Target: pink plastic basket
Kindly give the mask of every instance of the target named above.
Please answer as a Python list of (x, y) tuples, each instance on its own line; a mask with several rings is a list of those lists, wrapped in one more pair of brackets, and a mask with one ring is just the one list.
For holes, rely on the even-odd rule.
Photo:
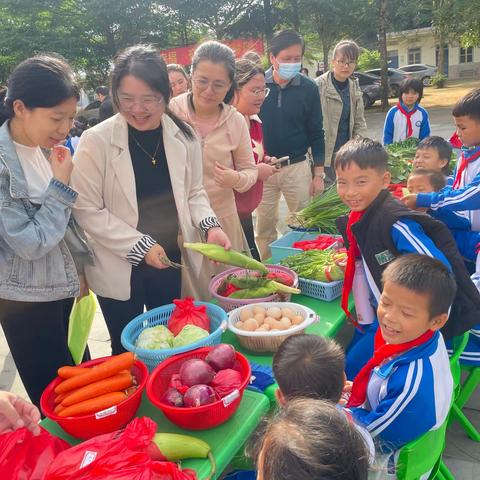
[[(213, 277), (209, 285), (209, 292), (217, 301), (219, 306), (223, 308), (227, 312), (239, 307), (254, 303), (277, 302), (289, 302), (291, 298), (291, 294), (277, 293), (267, 297), (248, 299), (233, 299), (219, 295), (217, 291), (223, 281), (229, 275), (234, 274), (237, 276), (244, 276), (255, 273), (255, 271), (239, 268), (231, 268)], [(292, 270), (290, 268), (278, 265), (266, 265), (269, 272), (276, 273), (283, 273), (289, 275), (293, 280), (293, 286), (298, 287), (298, 275)]]

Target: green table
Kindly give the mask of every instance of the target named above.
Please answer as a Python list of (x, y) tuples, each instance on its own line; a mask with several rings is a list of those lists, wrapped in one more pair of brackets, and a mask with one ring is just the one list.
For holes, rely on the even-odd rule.
[[(217, 478), (226, 468), (230, 462), (252, 434), (262, 418), (268, 411), (270, 407), (268, 398), (264, 395), (249, 390), (245, 390), (241, 404), (235, 414), (225, 423), (211, 430), (198, 431), (184, 430), (176, 426), (164, 417), (163, 413), (150, 403), (145, 394), (136, 416), (147, 416), (153, 419), (158, 425), (158, 432), (178, 433), (195, 436), (204, 440), (210, 445), (217, 464)], [(182, 467), (195, 470), (200, 480), (206, 478), (210, 471), (210, 464), (208, 460), (191, 459), (182, 462)], [(77, 444), (81, 441), (65, 433), (57, 423), (45, 418), (40, 424), (53, 434), (65, 440), (71, 444)]]

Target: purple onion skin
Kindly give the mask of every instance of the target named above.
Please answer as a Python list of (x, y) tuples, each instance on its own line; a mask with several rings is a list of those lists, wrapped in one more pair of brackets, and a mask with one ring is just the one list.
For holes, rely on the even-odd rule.
[(180, 377), (183, 384), (190, 387), (195, 385), (204, 384), (209, 384), (213, 379), (215, 375), (215, 372), (209, 364), (202, 360), (198, 359), (190, 359), (185, 362), (181, 365), (180, 372)]
[(236, 359), (236, 355), (234, 347), (228, 344), (221, 344), (214, 347), (208, 354), (205, 360), (216, 372), (226, 369), (230, 369), (234, 366)]
[(186, 407), (197, 407), (213, 403), (216, 399), (215, 392), (211, 386), (205, 385), (199, 384), (201, 385), (195, 385), (191, 387), (187, 391), (184, 396), (184, 403)]
[(161, 399), (161, 402), (166, 404), (170, 406), (179, 407), (183, 407), (184, 405), (184, 399), (181, 393), (179, 392), (174, 388), (170, 387), (164, 394)]

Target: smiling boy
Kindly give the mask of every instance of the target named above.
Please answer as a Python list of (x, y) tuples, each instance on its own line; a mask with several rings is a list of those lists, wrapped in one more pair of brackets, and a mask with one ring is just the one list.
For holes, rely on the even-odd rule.
[[(368, 139), (355, 139), (348, 142), (338, 152), (336, 158), (337, 191), (341, 199), (351, 210), (349, 215), (337, 219), (337, 226), (348, 246), (348, 259), (342, 296), (342, 307), (348, 316), (353, 319), (348, 309), (349, 294), (353, 290), (357, 311), (362, 304), (362, 316), (357, 319), (358, 323), (354, 338), (347, 351), (347, 378), (352, 379), (369, 359), (373, 351), (373, 338), (377, 329), (375, 311), (379, 301), (382, 288), (381, 276), (388, 264), (397, 257), (409, 253), (416, 253), (436, 258), (452, 269), (459, 287), (450, 319), (443, 332), (448, 337), (465, 332), (476, 323), (480, 309), (480, 296), (469, 276), (452, 236), (445, 225), (420, 212), (411, 211), (391, 196), (387, 189), (391, 178), (387, 168), (388, 154), (379, 142)], [(362, 289), (357, 285), (365, 282), (369, 285)], [(371, 315), (364, 314), (369, 307)], [(364, 292), (359, 299), (360, 291)]]

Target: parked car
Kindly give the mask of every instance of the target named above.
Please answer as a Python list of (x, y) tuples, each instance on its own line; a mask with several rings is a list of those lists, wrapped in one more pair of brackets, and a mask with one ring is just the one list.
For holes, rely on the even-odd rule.
[(99, 100), (95, 100), (88, 105), (83, 109), (82, 109), (77, 112), (77, 116), (81, 116), (89, 120), (92, 118), (97, 118), (98, 120), (99, 114), (99, 110), (101, 102)]
[(402, 71), (412, 75), (412, 77), (417, 79), (421, 81), (425, 87), (426, 86), (430, 85), (430, 81), (433, 76), (437, 73), (437, 67), (429, 65), (423, 64), (411, 64), (413, 65), (408, 65), (398, 68)]
[[(395, 68), (388, 68), (388, 81), (390, 89), (389, 96), (392, 97), (398, 97), (399, 93), (400, 86), (404, 80), (410, 77), (410, 74)], [(373, 75), (380, 78), (381, 74), (381, 69), (377, 69), (368, 70), (364, 73), (367, 73)]]
[(379, 79), (373, 75), (367, 73), (361, 72), (354, 72), (353, 76), (354, 75), (358, 80), (360, 88), (363, 94), (363, 100), (365, 108), (371, 107), (376, 101), (381, 99), (381, 85)]

